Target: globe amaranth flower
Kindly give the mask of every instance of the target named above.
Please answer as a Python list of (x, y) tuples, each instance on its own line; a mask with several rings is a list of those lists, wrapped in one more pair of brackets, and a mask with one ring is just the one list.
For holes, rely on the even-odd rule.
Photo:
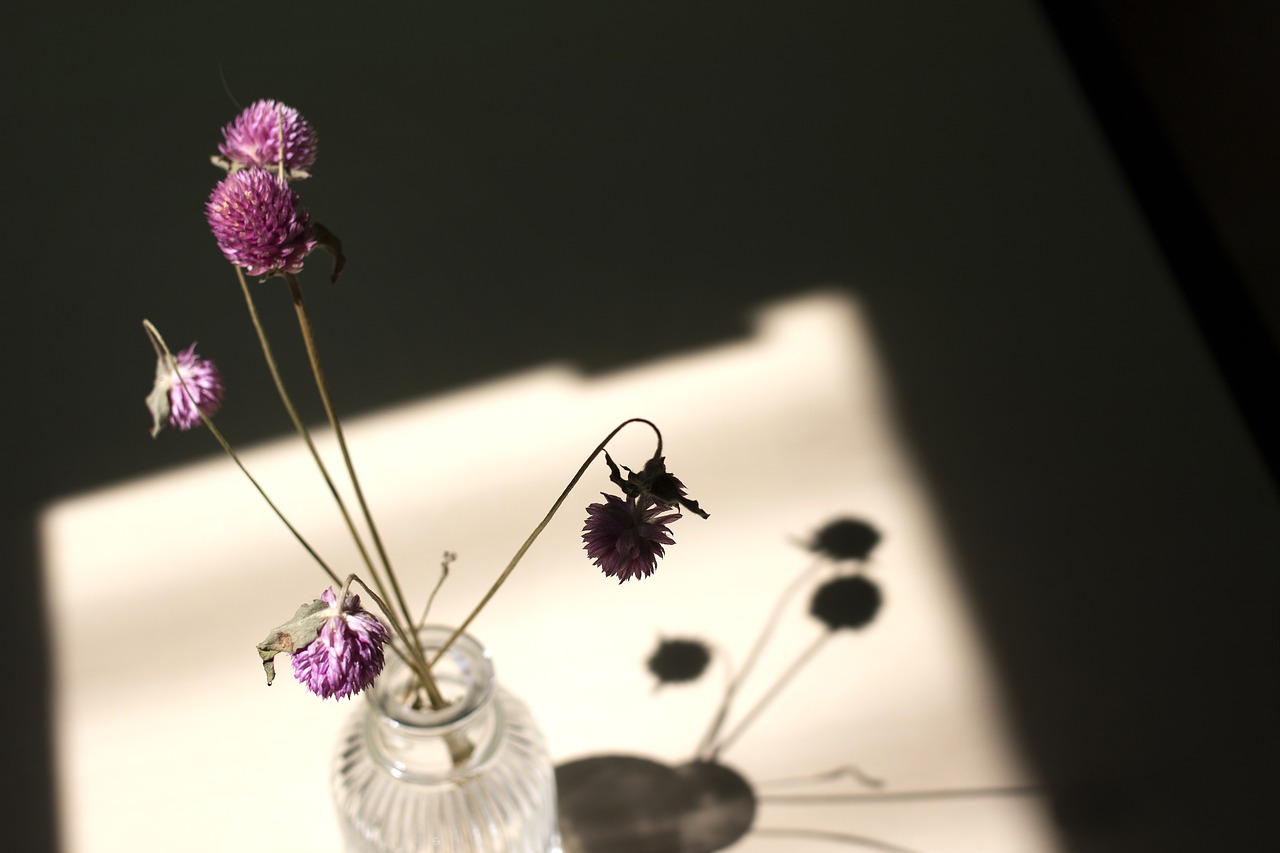
[(175, 369), (163, 354), (158, 359), (154, 385), (146, 401), (153, 420), (151, 434), (154, 438), (166, 423), (180, 430), (190, 430), (201, 423), (201, 412), (207, 417), (214, 415), (221, 406), (224, 390), (219, 370), (212, 361), (200, 357), (194, 352), (197, 344), (193, 343), (174, 357)]
[(283, 164), (292, 177), (305, 177), (307, 168), (315, 162), (317, 150), (317, 136), (312, 126), (295, 109), (274, 100), (258, 100), (245, 109), (221, 131), (225, 141), (217, 147), (226, 161), (214, 160), (232, 171), (249, 167), (275, 168), (281, 163), (281, 140), (283, 131)]
[(322, 698), (342, 698), (351, 696), (372, 685), (385, 665), (383, 646), (389, 639), (389, 631), (376, 616), (362, 609), (357, 595), (348, 595), (340, 608), (331, 588), (322, 592), (322, 600), (329, 608), (314, 615), (326, 617), (311, 643), (292, 651), (291, 663), (295, 677), (309, 690)]
[(680, 513), (646, 495), (629, 495), (625, 498), (602, 493), (605, 503), (594, 503), (587, 507), (588, 516), (584, 525), (582, 538), (589, 557), (608, 576), (618, 578), (620, 583), (634, 577), (647, 577), (655, 571), (657, 559), (665, 554), (663, 546), (675, 544), (668, 528), (670, 523), (682, 517)]
[(221, 251), (228, 260), (256, 277), (279, 272), (296, 273), (301, 270), (305, 258), (316, 246), (317, 240), (312, 231), (308, 212), (299, 205), (299, 198), (277, 175), (260, 168), (255, 167), (231, 173), (215, 187), (206, 205), (206, 218)]

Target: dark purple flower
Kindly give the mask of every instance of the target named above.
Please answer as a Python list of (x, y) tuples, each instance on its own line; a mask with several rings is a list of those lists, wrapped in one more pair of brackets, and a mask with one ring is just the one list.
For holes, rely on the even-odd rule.
[(207, 417), (214, 415), (221, 406), (224, 390), (219, 370), (213, 362), (198, 356), (195, 352), (196, 343), (192, 343), (188, 348), (178, 353), (174, 358), (177, 370), (172, 369), (167, 358), (162, 356), (158, 359), (155, 382), (146, 402), (154, 419), (151, 434), (154, 438), (165, 424), (181, 430), (190, 430), (201, 423), (201, 411)]
[(317, 147), (317, 136), (311, 125), (294, 109), (274, 100), (259, 100), (245, 109), (221, 131), (225, 140), (217, 148), (227, 160), (229, 168), (261, 167), (270, 169), (279, 166), (281, 130), (283, 130), (285, 168), (296, 177), (305, 175), (304, 170), (315, 162)]
[(342, 698), (351, 696), (372, 685), (384, 666), (383, 646), (389, 639), (389, 631), (376, 616), (362, 609), (357, 595), (348, 595), (342, 607), (336, 608), (336, 596), (330, 588), (322, 592), (322, 599), (333, 611), (320, 628), (313, 641), (304, 647), (293, 651), (291, 661), (295, 677), (309, 690), (322, 698)]
[(273, 173), (257, 167), (231, 173), (215, 187), (206, 206), (206, 218), (221, 250), (228, 260), (255, 276), (278, 272), (297, 273), (317, 242), (311, 230), (308, 212), (299, 206), (298, 196)]
[(680, 518), (681, 514), (646, 495), (629, 495), (625, 498), (602, 493), (606, 503), (594, 503), (589, 506), (582, 537), (587, 554), (606, 575), (619, 578), (620, 583), (634, 577), (648, 577), (655, 570), (657, 558), (664, 555), (663, 545), (675, 544), (667, 525)]

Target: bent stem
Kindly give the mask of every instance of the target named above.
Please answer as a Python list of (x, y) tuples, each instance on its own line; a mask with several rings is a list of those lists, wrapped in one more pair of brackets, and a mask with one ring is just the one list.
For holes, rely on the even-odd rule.
[(545, 516), (515, 553), (506, 567), (485, 595), (461, 624), (446, 641), (429, 662), (434, 665), (469, 626), (479, 613), (505, 582), (536, 539), (545, 528), (594, 460), (605, 448), (608, 443), (624, 428), (633, 423), (642, 423), (651, 428), (657, 437), (657, 446), (655, 457), (661, 456), (663, 443), (661, 432), (653, 422), (643, 418), (630, 418), (617, 426), (601, 441), (585, 460), (555, 501)]

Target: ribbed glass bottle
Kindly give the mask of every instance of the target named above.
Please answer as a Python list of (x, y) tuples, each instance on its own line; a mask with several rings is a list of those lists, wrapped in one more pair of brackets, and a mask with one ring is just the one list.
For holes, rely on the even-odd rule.
[[(389, 655), (386, 668), (342, 732), (333, 772), (334, 795), (348, 853), (560, 853), (553, 765), (543, 739), (525, 704), (495, 683), (493, 666), (486, 649), (464, 634), (432, 669), (443, 694), (452, 704), (440, 710), (406, 708), (402, 698), (413, 678), (409, 669), (397, 656)], [(423, 647), (430, 659), (452, 632), (444, 627), (428, 626), (421, 631)]]

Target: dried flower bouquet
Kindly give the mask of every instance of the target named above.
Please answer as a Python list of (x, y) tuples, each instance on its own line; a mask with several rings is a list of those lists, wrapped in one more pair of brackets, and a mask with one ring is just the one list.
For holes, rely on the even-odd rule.
[[(277, 654), (289, 654), (295, 678), (320, 698), (348, 698), (371, 686), (384, 668), (386, 647), (402, 658), (415, 674), (414, 690), (404, 700), (413, 707), (446, 706), (431, 669), (495, 594), (598, 456), (604, 455), (610, 479), (621, 494), (602, 493), (604, 501), (588, 505), (582, 538), (587, 555), (605, 574), (621, 581), (651, 576), (666, 546), (674, 544), (670, 527), (686, 510), (706, 519), (707, 513), (686, 496), (682, 482), (665, 469), (661, 432), (651, 421), (633, 417), (614, 428), (592, 451), (480, 601), (460, 623), (447, 643), (429, 658), (417, 641), (435, 590), (420, 617), (413, 617), (366, 500), (322, 368), (298, 275), (315, 249), (323, 248), (333, 256), (332, 281), (337, 282), (345, 263), (340, 241), (312, 219), (289, 182), (308, 178), (318, 151), (315, 129), (293, 108), (272, 100), (259, 100), (222, 129), (223, 140), (212, 163), (227, 171), (206, 202), (205, 216), (222, 253), (233, 266), (266, 363), (284, 407), (324, 479), (361, 557), (363, 573), (335, 571), (313, 548), (254, 479), (212, 419), (221, 406), (225, 390), (217, 365), (197, 354), (195, 343), (175, 354), (151, 322), (143, 322), (157, 356), (156, 379), (147, 400), (154, 438), (166, 425), (184, 431), (203, 425), (237, 464), (278, 517), (333, 583), (256, 646), (270, 685)], [(249, 277), (283, 281), (289, 290), (310, 366), (364, 523), (362, 532), (289, 396), (255, 305)], [(645, 424), (656, 434), (656, 451), (637, 472), (616, 464), (605, 449), (608, 442), (629, 424)], [(446, 555), (435, 591), (446, 578), (452, 555)], [(372, 600), (376, 613), (363, 605), (355, 585)]]

